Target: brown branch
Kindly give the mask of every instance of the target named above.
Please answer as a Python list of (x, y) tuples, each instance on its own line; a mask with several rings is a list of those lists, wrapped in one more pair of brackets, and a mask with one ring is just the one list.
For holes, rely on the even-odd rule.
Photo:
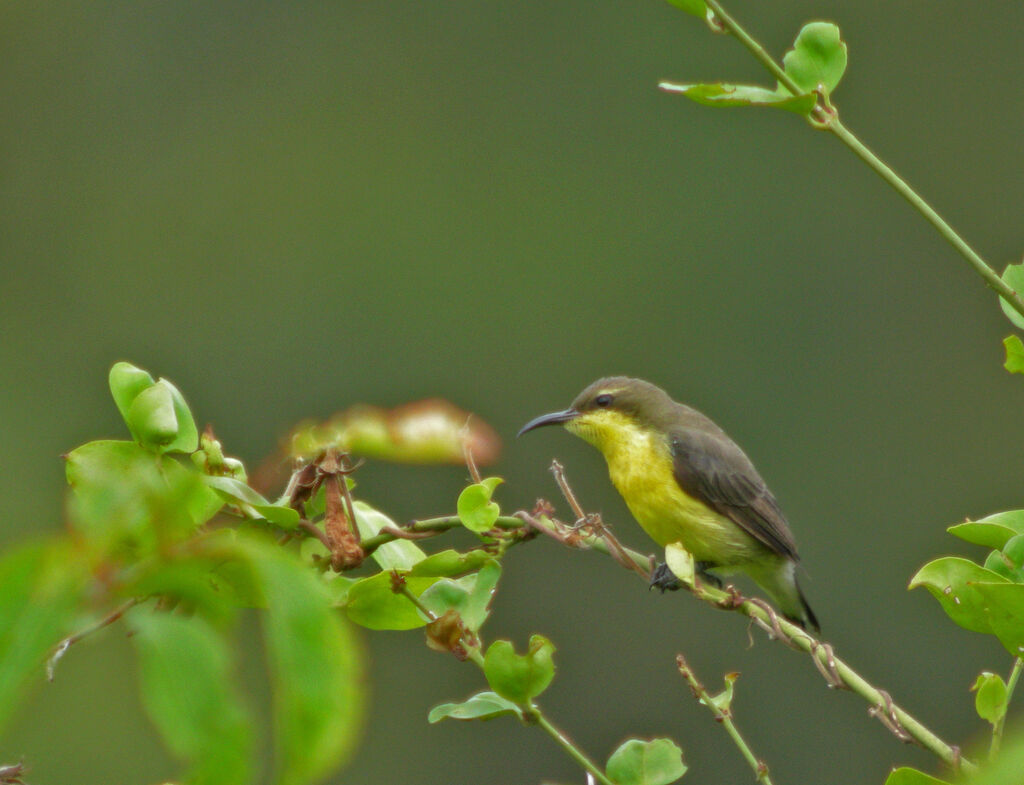
[(55, 648), (53, 653), (47, 662), (46, 669), (48, 681), (54, 681), (55, 675), (55, 668), (71, 646), (87, 636), (96, 632), (117, 621), (130, 609), (147, 598), (132, 598), (121, 605), (95, 624), (62, 640)]

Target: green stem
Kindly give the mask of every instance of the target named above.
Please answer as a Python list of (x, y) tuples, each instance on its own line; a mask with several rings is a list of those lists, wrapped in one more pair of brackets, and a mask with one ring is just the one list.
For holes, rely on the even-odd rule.
[(547, 732), (563, 749), (573, 759), (599, 782), (603, 785), (615, 785), (603, 772), (556, 727), (549, 721), (538, 707), (534, 704), (528, 712), (537, 725)]
[[(687, 587), (700, 599), (719, 608), (733, 609), (757, 621), (774, 637), (780, 638), (798, 650), (811, 655), (820, 671), (865, 699), (888, 727), (896, 733), (903, 732), (951, 766), (960, 768), (967, 774), (978, 769), (973, 762), (961, 756), (959, 750), (945, 742), (893, 701), (889, 695), (874, 687), (834, 653), (830, 646), (819, 641), (801, 628), (778, 616), (760, 601), (741, 599), (738, 603), (733, 595), (706, 585), (695, 586), (691, 584)], [(651, 558), (619, 544), (613, 549), (602, 537), (580, 534), (575, 547), (597, 551), (617, 559), (616, 551), (638, 568), (637, 572), (645, 574), (651, 563)], [(564, 542), (560, 525), (546, 517), (522, 513), (517, 517), (500, 517), (495, 525), (509, 529), (521, 528), (526, 521), (534, 528), (546, 531)], [(415, 522), (408, 527), (412, 531), (444, 531), (461, 525), (457, 516), (444, 516)], [(370, 539), (367, 543), (380, 539), (378, 545), (397, 538), (384, 534)], [(1016, 684), (1016, 677), (1011, 673), (1011, 683)], [(477, 664), (482, 666), (482, 656)]]
[[(850, 666), (834, 654), (831, 646), (820, 641), (800, 627), (780, 617), (761, 600), (744, 599), (735, 594), (703, 584), (686, 583), (687, 588), (700, 599), (719, 608), (735, 610), (754, 620), (774, 638), (781, 639), (792, 647), (810, 655), (817, 663), (816, 667), (828, 681), (847, 688), (864, 698), (871, 706), (871, 714), (879, 718), (899, 739), (913, 739), (954, 768), (960, 767), (966, 774), (977, 771), (977, 765), (961, 756), (959, 749), (946, 743), (923, 724), (895, 703), (887, 693), (873, 686)], [(612, 549), (602, 540), (592, 536), (580, 536), (578, 547), (596, 550), (612, 556)], [(522, 515), (533, 527), (546, 529), (560, 538), (558, 524), (543, 516)], [(618, 547), (627, 559), (639, 566), (650, 566), (650, 558), (620, 545)]]
[[(1005, 704), (1008, 709), (1013, 693), (1022, 670), (1024, 667), (1024, 658), (1018, 656), (1014, 662), (1011, 672), (1006, 685), (1006, 695)], [(1004, 713), (993, 727), (992, 737), (989, 754), (990, 760), (996, 756), (999, 750), (1002, 738), (1006, 713)]]
[[(819, 106), (815, 108), (811, 120), (814, 126), (828, 129), (912, 205), (939, 233), (942, 237), (960, 253), (991, 288), (996, 292), (1018, 313), (1024, 316), (1024, 301), (960, 235), (911, 187), (843, 125), (833, 111), (826, 111)], [(738, 22), (725, 11), (717, 0), (705, 0), (706, 4), (720, 21), (724, 29), (730, 32), (772, 75), (794, 95), (805, 93), (775, 61), (760, 43), (753, 38)]]
[(677, 664), (680, 672), (687, 681), (691, 690), (700, 703), (708, 708), (712, 713), (717, 721), (722, 725), (754, 772), (756, 779), (764, 785), (773, 785), (767, 766), (757, 758), (733, 722), (730, 708), (723, 709), (717, 705), (681, 654), (677, 658)]
[(728, 14), (717, 0), (705, 0), (706, 4), (720, 21), (724, 29), (728, 31), (783, 85), (795, 96), (805, 93), (795, 82), (775, 61), (765, 48), (749, 34), (732, 16)]
[[(525, 710), (526, 715), (549, 734), (570, 756), (603, 785), (614, 785), (596, 765), (559, 730), (547, 720), (540, 708), (534, 704)], [(484, 671), (484, 658), (479, 645), (466, 641), (464, 636), (462, 642), (468, 658)], [(408, 598), (426, 617), (435, 621), (438, 617), (424, 605), (403, 583), (398, 591)], [(524, 524), (518, 519), (513, 519), (519, 526)]]
[[(403, 528), (407, 531), (414, 533), (439, 533), (463, 525), (457, 515), (452, 515), (414, 521)], [(366, 539), (361, 542), (364, 551), (367, 555), (383, 544), (399, 539), (396, 535), (385, 532)], [(522, 528), (524, 524), (520, 519), (509, 516), (500, 516), (495, 523), (495, 528), (510, 529)]]

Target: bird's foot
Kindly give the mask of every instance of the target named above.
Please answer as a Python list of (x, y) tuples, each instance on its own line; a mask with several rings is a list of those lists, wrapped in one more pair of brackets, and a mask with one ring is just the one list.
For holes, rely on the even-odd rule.
[(716, 588), (721, 589), (723, 584), (720, 578), (708, 571), (716, 566), (714, 563), (707, 561), (697, 561), (695, 564), (695, 570), (696, 574), (700, 579)]
[(666, 591), (675, 591), (681, 588), (682, 584), (670, 569), (666, 563), (659, 563), (652, 572), (649, 584), (650, 589), (657, 588), (663, 593)]

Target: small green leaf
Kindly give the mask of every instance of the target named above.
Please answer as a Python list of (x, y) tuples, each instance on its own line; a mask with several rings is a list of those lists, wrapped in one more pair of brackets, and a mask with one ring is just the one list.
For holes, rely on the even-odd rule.
[(669, 785), (683, 776), (687, 770), (680, 748), (670, 739), (661, 738), (648, 741), (633, 739), (627, 740), (612, 753), (606, 767), (606, 775), (617, 785)]
[(170, 391), (178, 426), (177, 438), (164, 449), (168, 452), (176, 452), (191, 453), (198, 449), (199, 443), (199, 433), (193, 416), (183, 396), (176, 386), (166, 379), (162, 378), (158, 380), (157, 385), (165, 386)]
[[(1017, 264), (1011, 264), (1006, 267), (1001, 277), (1005, 283), (1019, 295), (1024, 291), (1024, 262)], [(1020, 329), (1024, 329), (1024, 316), (1021, 315), (1000, 296), (999, 301), (1004, 313), (1013, 324)]]
[(777, 108), (803, 115), (808, 115), (816, 103), (816, 97), (812, 94), (793, 96), (787, 91), (778, 89), (774, 90), (759, 86), (722, 83), (683, 84), (667, 82), (661, 82), (658, 87), (666, 92), (682, 94), (698, 103), (711, 106), (765, 106)]
[(351, 755), (356, 740), (363, 709), (363, 670), (358, 643), (352, 631), (331, 606), (329, 594), (319, 579), (296, 558), (273, 543), (251, 538), (239, 539), (239, 545), (244, 549), (268, 609), (263, 617), (273, 696), (277, 781), (281, 785), (300, 785), (322, 779)]
[(1004, 554), (998, 550), (992, 550), (983, 564), (984, 568), (992, 571), (996, 573), (1010, 581), (1020, 582), (1024, 582), (1024, 573)]
[(1007, 707), (1007, 690), (1006, 685), (1001, 676), (984, 670), (978, 677), (971, 690), (975, 692), (975, 705), (978, 716), (994, 725), (1000, 722), (1005, 715)]
[(951, 785), (946, 781), (935, 778), (909, 767), (900, 767), (892, 771), (886, 780), (885, 785)]
[(930, 562), (923, 566), (911, 580), (908, 589), (924, 586), (936, 598), (953, 621), (966, 629), (989, 634), (994, 633), (986, 610), (987, 602), (984, 596), (978, 591), (977, 584), (982, 582), (1007, 583), (1003, 577), (968, 560), (956, 557), (944, 557)]
[(949, 527), (947, 531), (965, 541), (991, 548), (1001, 548), (1011, 537), (1024, 532), (1024, 511), (1014, 511), (1010, 513), (1001, 513), (979, 521), (970, 521)]
[(118, 362), (112, 366), (108, 378), (110, 390), (113, 398), (134, 439), (139, 440), (139, 434), (135, 431), (129, 415), (131, 404), (142, 391), (154, 385), (155, 381), (149, 373), (127, 362)]
[(299, 513), (294, 509), (285, 505), (277, 505), (271, 503), (247, 484), (233, 477), (223, 476), (202, 475), (203, 481), (231, 503), (236, 503), (248, 506), (254, 512), (270, 523), (280, 528), (291, 529), (296, 528), (300, 519)]
[[(360, 626), (377, 630), (406, 630), (422, 627), (429, 621), (405, 595), (393, 591), (392, 576), (390, 572), (382, 572), (355, 582), (349, 587), (344, 607), (349, 619)], [(413, 595), (418, 597), (440, 579), (433, 577), (404, 577), (406, 586)]]
[[(1004, 338), (1003, 342), (1005, 349), (1006, 358), (1004, 364), (1005, 369), (1011, 373), (1024, 373), (1024, 344), (1017, 335), (1011, 335)], [(1017, 315), (1015, 311), (1013, 313)]]
[(457, 579), (440, 579), (420, 596), (422, 603), (439, 617), (449, 610), (455, 610), (467, 628), (475, 632), (479, 630), (489, 614), (489, 605), (501, 572), (500, 564), (492, 560), (476, 573)]
[(982, 596), (986, 604), (987, 617), (991, 630), (1010, 653), (1017, 657), (1024, 656), (1024, 584), (1003, 582), (999, 583), (978, 582), (972, 588)]
[(1000, 550), (992, 550), (986, 560), (984, 566), (1012, 582), (1020, 584), (1024, 582), (1024, 534), (1016, 534), (1004, 543)]
[(132, 625), (136, 634), (132, 637), (139, 654), (142, 699), (147, 711), (172, 752), (190, 765), (188, 781), (195, 784), (224, 785), (250, 782), (253, 754), (250, 721), (234, 686), (227, 642), (201, 617), (188, 618), (167, 613), (137, 614)]
[(827, 96), (834, 90), (841, 80), (847, 64), (847, 47), (841, 39), (839, 29), (835, 24), (824, 22), (813, 22), (805, 25), (800, 31), (794, 43), (794, 48), (787, 52), (783, 59), (784, 69), (797, 85), (808, 94), (822, 88)]
[(416, 576), (454, 577), (477, 570), (487, 562), (493, 560), (493, 556), (480, 549), (470, 550), (464, 554), (452, 549), (448, 549), (434, 554), (414, 565), (410, 574)]
[(438, 705), (432, 708), (428, 716), (428, 722), (435, 723), (447, 718), (461, 720), (487, 720), (510, 713), (522, 719), (522, 711), (519, 706), (491, 691), (485, 691), (473, 695), (465, 701), (460, 703), (446, 703)]
[(693, 556), (678, 543), (670, 543), (666, 548), (666, 564), (675, 576), (687, 586), (694, 586), (695, 574), (695, 568)]
[(490, 687), (501, 696), (522, 706), (528, 705), (532, 699), (542, 693), (550, 683), (554, 675), (553, 653), (555, 649), (552, 643), (542, 635), (531, 635), (528, 651), (524, 656), (516, 654), (510, 641), (504, 640), (495, 641), (487, 650), (484, 661), (484, 672)]
[(687, 13), (703, 19), (707, 17), (708, 9), (704, 0), (666, 0), (669, 4), (681, 9)]
[(457, 502), (457, 514), (465, 527), (479, 534), (487, 531), (493, 527), (500, 514), (500, 509), (497, 503), (491, 501), (494, 490), (503, 480), (497, 477), (491, 477), (469, 486), (462, 491)]
[(725, 684), (725, 689), (716, 695), (710, 697), (711, 703), (723, 712), (729, 712), (733, 698), (734, 685), (740, 674), (735, 672), (731, 672), (726, 674), (724, 678)]
[(171, 443), (177, 438), (179, 426), (171, 393), (166, 385), (154, 384), (141, 392), (136, 396), (129, 410), (129, 422), (131, 431), (138, 435), (138, 440), (141, 445), (148, 448), (163, 448)]
[[(371, 556), (383, 570), (409, 570), (426, 557), (426, 553), (410, 540), (397, 539), (382, 545), (373, 551)], [(377, 535), (384, 526), (396, 526), (389, 517), (362, 501), (355, 501), (354, 509), (359, 535), (364, 540)]]
[(7, 550), (0, 559), (0, 729), (5, 726), (30, 683), (41, 681), (44, 673), (43, 662), (56, 644), (71, 631), (70, 626), (82, 600), (86, 581), (86, 566), (78, 555), (65, 547), (40, 543), (34, 543)]

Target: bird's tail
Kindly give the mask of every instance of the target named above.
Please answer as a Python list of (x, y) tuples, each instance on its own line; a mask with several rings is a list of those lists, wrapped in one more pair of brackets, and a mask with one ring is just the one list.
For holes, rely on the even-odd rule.
[(758, 570), (750, 575), (770, 594), (784, 617), (805, 629), (820, 633), (820, 626), (816, 616), (807, 601), (796, 578), (796, 562), (787, 558), (771, 570)]
[(816, 633), (820, 632), (820, 625), (815, 614), (809, 605), (796, 577), (794, 575), (793, 583), (800, 606), (800, 617), (793, 617), (786, 614), (788, 618), (798, 624), (805, 629), (808, 629)]

